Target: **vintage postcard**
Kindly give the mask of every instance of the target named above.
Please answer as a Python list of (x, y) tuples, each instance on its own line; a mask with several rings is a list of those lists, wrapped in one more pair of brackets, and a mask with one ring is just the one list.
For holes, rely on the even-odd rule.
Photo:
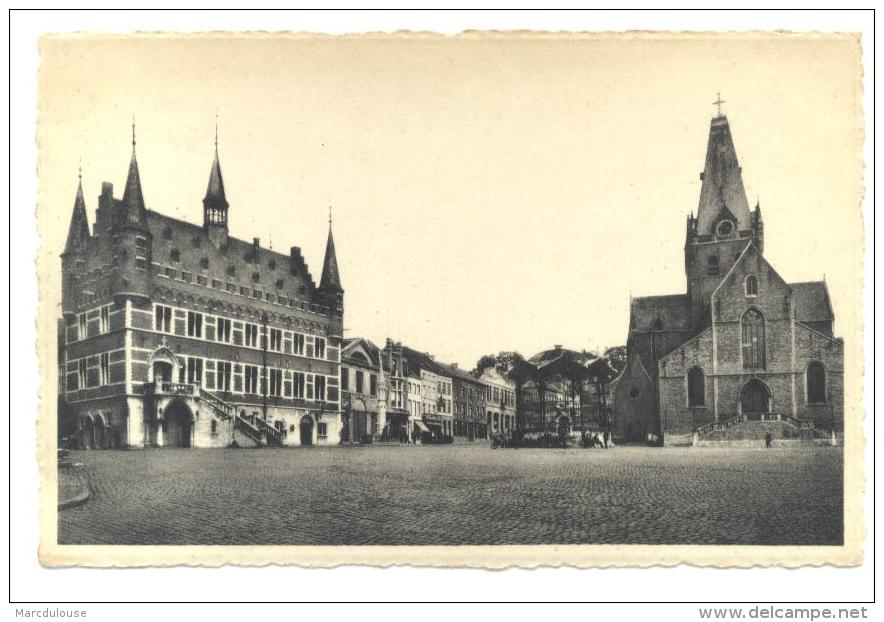
[(467, 32), (458, 36), (412, 33), (330, 36), (278, 33), (47, 35), (39, 41), (39, 349), (42, 379), (39, 453), (43, 480), (40, 561), (49, 566), (413, 564), (443, 566), (855, 565), (862, 562), (862, 437), (863, 127), (860, 38), (852, 33), (619, 33)]

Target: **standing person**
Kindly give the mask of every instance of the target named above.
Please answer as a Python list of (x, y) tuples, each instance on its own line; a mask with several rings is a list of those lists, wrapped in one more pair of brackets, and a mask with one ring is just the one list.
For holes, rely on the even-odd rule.
[(765, 442), (767, 450), (768, 449), (772, 448), (772, 434), (768, 432), (765, 437)]
[(603, 438), (604, 444), (604, 448), (608, 448), (610, 437), (610, 433), (609, 429), (606, 428), (604, 431)]

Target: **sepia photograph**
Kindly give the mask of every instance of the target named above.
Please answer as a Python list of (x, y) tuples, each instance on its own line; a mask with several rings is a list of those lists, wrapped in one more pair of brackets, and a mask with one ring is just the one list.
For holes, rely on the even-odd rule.
[(48, 33), (39, 40), (38, 110), (39, 354), (41, 365), (41, 563), (50, 566), (302, 563), (309, 565), (408, 563), (484, 567), (539, 565), (856, 565), (863, 561), (862, 483), (864, 222), (861, 37), (854, 33), (547, 33), (538, 31), (324, 35), (300, 33)]

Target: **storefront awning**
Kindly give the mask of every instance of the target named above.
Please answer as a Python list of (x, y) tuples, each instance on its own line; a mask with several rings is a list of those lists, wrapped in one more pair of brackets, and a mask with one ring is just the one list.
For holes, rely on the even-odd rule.
[(414, 423), (420, 430), (427, 433), (431, 433), (431, 430), (421, 421), (416, 420)]

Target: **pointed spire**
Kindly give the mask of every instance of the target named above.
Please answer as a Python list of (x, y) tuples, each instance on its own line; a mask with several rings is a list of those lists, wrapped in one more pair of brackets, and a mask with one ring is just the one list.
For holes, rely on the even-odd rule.
[(142, 191), (136, 153), (135, 121), (133, 115), (132, 128), (132, 153), (123, 196), (122, 201), (123, 206), (127, 213), (127, 221), (146, 225), (145, 205)]
[(82, 247), (90, 237), (88, 220), (82, 186), (82, 169), (80, 168), (78, 175), (79, 181), (75, 201), (64, 252), (67, 253)]
[[(219, 210), (226, 213), (228, 206), (220, 164), (218, 149), (218, 118), (216, 113), (215, 125), (214, 154), (214, 158), (211, 169), (206, 194), (203, 200), (204, 206), (207, 210)], [(226, 217), (222, 219), (226, 223)]]
[(748, 203), (738, 161), (727, 118), (722, 115), (714, 118), (711, 123), (701, 187), (697, 218), (699, 235), (710, 235), (716, 223), (724, 217), (735, 220), (735, 225), (739, 231), (748, 229), (751, 223)]
[(320, 289), (338, 291), (342, 291), (338, 266), (337, 261), (332, 229), (331, 206), (329, 206), (329, 229), (326, 249), (320, 284)]
[(757, 198), (757, 200), (755, 208), (754, 217), (756, 222), (761, 222), (762, 220), (762, 215), (760, 205), (760, 198)]

